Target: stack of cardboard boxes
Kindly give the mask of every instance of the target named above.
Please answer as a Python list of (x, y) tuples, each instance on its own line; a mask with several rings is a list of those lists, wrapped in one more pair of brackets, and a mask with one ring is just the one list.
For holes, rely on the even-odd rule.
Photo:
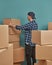
[(35, 53), (36, 59), (38, 59), (38, 62), (34, 65), (52, 65), (52, 51), (51, 53), (52, 49), (52, 29), (51, 31), (52, 27), (51, 29), (52, 25), (50, 27), (50, 22), (48, 26), (50, 28), (47, 28), (51, 30), (44, 30), (32, 31), (32, 42), (35, 43), (36, 43), (36, 48), (35, 49), (36, 55)]
[[(25, 52), (23, 47), (21, 47), (19, 41), (20, 43), (20, 31), (15, 29), (15, 31), (11, 28), (9, 26), (9, 32), (8, 30), (8, 26), (6, 26), (9, 25), (11, 22), (13, 26), (14, 25), (20, 25), (20, 21), (16, 19), (6, 19), (3, 21), (5, 22), (3, 23), (8, 25), (3, 25), (3, 27), (1, 24), (0, 29), (1, 27), (0, 32), (0, 38), (1, 36), (0, 43), (1, 41), (0, 46), (0, 48), (4, 48), (2, 49), (0, 49), (0, 55), (1, 57), (0, 58), (4, 60), (2, 60), (1, 59), (0, 64), (3, 65), (3, 63), (6, 65), (8, 65), (10, 62), (10, 65), (12, 65), (13, 62), (14, 64), (15, 65), (20, 65), (23, 60), (24, 62), (24, 54), (25, 56), (24, 52)], [(44, 30), (32, 31), (32, 42), (36, 44), (35, 51), (35, 55), (37, 60), (38, 58), (38, 62), (34, 65), (52, 65), (52, 51), (51, 53), (52, 49), (52, 24), (51, 26), (52, 23), (49, 23), (48, 28), (48, 30)], [(13, 50), (12, 49), (12, 43), (14, 45), (13, 48)], [(9, 36), (9, 40), (8, 38)], [(13, 52), (12, 54), (12, 50)], [(6, 57), (6, 61), (5, 59)], [(8, 44), (9, 43), (11, 44)]]
[(0, 25), (0, 65), (13, 65), (13, 45), (11, 44), (9, 44), (9, 36), (7, 35), (9, 35), (8, 31), (9, 33), (8, 26), (6, 25)]
[[(14, 47), (13, 45), (14, 49), (17, 48), (21, 47), (20, 46), (20, 42), (19, 44), (20, 38), (20, 31), (15, 29), (14, 31), (10, 26), (9, 28), (9, 43), (13, 43)], [(20, 20), (12, 19), (4, 19), (4, 24), (6, 25), (10, 25), (10, 23), (13, 25), (20, 25)]]
[[(9, 43), (12, 43), (13, 45), (13, 61), (14, 65), (20, 65), (23, 60), (24, 62), (24, 55), (23, 57), (24, 53), (24, 48), (20, 46), (20, 35), (21, 31), (20, 30), (16, 30), (14, 27), (14, 29), (10, 27), (9, 28)], [(20, 20), (16, 19), (4, 19), (4, 24), (7, 25), (11, 25), (9, 24), (16, 25), (20, 25)]]

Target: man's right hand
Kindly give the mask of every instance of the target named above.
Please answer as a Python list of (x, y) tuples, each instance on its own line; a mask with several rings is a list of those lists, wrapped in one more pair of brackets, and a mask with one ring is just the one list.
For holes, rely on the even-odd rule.
[(16, 25), (12, 25), (10, 22), (9, 27), (14, 28), (15, 28)]

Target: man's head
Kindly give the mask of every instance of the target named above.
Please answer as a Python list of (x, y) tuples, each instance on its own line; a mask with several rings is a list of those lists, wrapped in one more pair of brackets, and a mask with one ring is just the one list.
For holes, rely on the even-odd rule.
[(35, 13), (33, 12), (28, 12), (28, 20), (31, 21), (33, 19), (37, 19), (35, 17)]

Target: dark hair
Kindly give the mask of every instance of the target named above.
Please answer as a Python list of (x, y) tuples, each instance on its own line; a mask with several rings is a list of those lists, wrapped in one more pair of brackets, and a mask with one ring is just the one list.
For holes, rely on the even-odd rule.
[(34, 12), (28, 12), (28, 15), (32, 17), (32, 19), (36, 19), (35, 14)]

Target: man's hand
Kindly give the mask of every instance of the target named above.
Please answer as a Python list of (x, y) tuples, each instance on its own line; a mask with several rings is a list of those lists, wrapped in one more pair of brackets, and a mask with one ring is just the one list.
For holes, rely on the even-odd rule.
[(15, 28), (16, 25), (12, 25), (10, 22), (9, 27), (14, 28)]
[(9, 27), (13, 27), (13, 26), (10, 22)]

